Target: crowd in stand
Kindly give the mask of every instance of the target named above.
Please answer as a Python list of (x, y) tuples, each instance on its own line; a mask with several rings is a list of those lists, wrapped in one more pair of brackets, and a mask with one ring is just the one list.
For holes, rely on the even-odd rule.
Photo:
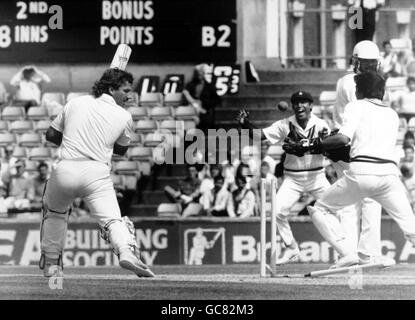
[[(276, 178), (279, 186), (283, 177), (284, 153), (274, 159), (268, 153), (269, 144), (263, 143), (260, 148), (249, 147), (241, 152), (245, 156), (213, 165), (205, 164), (200, 156), (196, 164), (187, 164), (187, 176), (178, 182), (178, 188), (165, 187), (165, 191), (169, 198), (181, 207), (181, 217), (196, 216), (226, 217), (243, 218), (259, 215), (261, 209), (260, 192), (261, 178), (267, 181), (267, 205), (270, 201), (269, 186), (272, 179)], [(401, 115), (403, 125), (400, 131), (405, 130), (402, 146), (397, 146), (401, 156), (400, 167), (402, 174), (402, 179), (408, 190), (408, 195), (415, 208), (415, 197), (414, 156), (415, 140), (414, 136), (415, 124), (415, 60), (412, 53), (394, 52), (389, 41), (385, 41), (383, 45), (384, 50), (381, 68), (383, 75), (388, 78), (405, 77), (407, 86), (394, 92), (387, 97), (391, 106)], [(13, 157), (13, 146), (9, 145), (3, 148), (3, 155), (1, 161), (0, 202), (0, 213), (40, 210), (43, 191), (53, 160), (38, 162), (36, 171), (26, 170), (24, 159)], [(199, 129), (215, 128), (215, 110), (221, 103), (212, 85), (205, 79), (207, 65), (202, 64), (195, 67), (193, 77), (183, 89), (183, 103), (194, 107), (197, 112)], [(0, 89), (0, 103), (8, 101), (14, 106), (23, 106), (27, 112), (31, 107), (42, 104), (42, 83), (51, 81), (47, 75), (34, 66), (23, 67), (9, 82), (16, 90), (11, 99), (1, 84)], [(142, 174), (130, 176), (114, 176), (114, 184), (120, 206), (124, 214), (131, 204), (140, 203), (144, 178)], [(77, 199), (74, 204), (73, 216), (86, 216), (88, 211), (81, 199)], [(150, 178), (154, 191), (159, 169), (167, 166), (158, 164), (153, 161), (151, 165)], [(313, 199), (305, 193), (292, 212), (302, 214), (305, 206)], [(331, 184), (336, 181), (336, 174), (328, 162), (325, 173)], [(63, 102), (46, 101), (47, 107), (53, 109), (63, 108)], [(138, 107), (137, 102), (132, 98), (126, 103), (125, 108)]]

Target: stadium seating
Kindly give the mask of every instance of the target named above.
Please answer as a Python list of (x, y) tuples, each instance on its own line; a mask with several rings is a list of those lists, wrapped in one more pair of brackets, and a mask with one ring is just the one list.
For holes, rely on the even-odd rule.
[(21, 120), (25, 119), (25, 109), (22, 107), (8, 106), (4, 108), (1, 115), (2, 120), (11, 121), (17, 120)]
[(29, 150), (29, 160), (46, 161), (50, 160), (52, 157), (52, 153), (49, 147), (36, 147)]
[(180, 91), (179, 93), (168, 93), (164, 95), (164, 105), (167, 106), (177, 107), (181, 105), (183, 100), (183, 95)]
[(146, 161), (139, 161), (139, 168), (141, 175), (148, 176), (152, 175), (151, 174), (151, 166), (152, 166), (150, 162)]
[(140, 120), (136, 122), (136, 126), (135, 131), (139, 133), (145, 134), (147, 133), (154, 132), (158, 127), (157, 122), (153, 120)]
[(160, 217), (180, 217), (181, 215), (181, 208), (179, 204), (167, 203), (162, 203), (158, 205), (157, 211), (157, 215)]
[(15, 135), (11, 133), (6, 132), (4, 133), (0, 133), (0, 147), (5, 147), (9, 145), (15, 144), (16, 143), (16, 139)]
[(134, 133), (131, 138), (130, 146), (141, 146), (142, 144), (142, 135), (138, 133)]
[(163, 97), (161, 93), (159, 92), (153, 92), (149, 93), (144, 93), (140, 95), (139, 100), (139, 104), (140, 106), (151, 107), (162, 106), (163, 104)]
[(411, 117), (413, 118), (410, 118), (407, 125), (407, 129), (413, 132), (415, 131), (415, 117)]
[(34, 131), (42, 134), (46, 132), (48, 129), (51, 123), (50, 120), (41, 120), (36, 122), (35, 121), (34, 130)]
[(25, 171), (30, 175), (35, 175), (37, 172), (38, 163), (37, 161), (25, 160)]
[(45, 107), (52, 102), (59, 103), (57, 104), (64, 105), (65, 103), (65, 97), (64, 93), (60, 92), (46, 92), (42, 94), (41, 105)]
[(397, 52), (404, 51), (412, 51), (412, 39), (408, 38), (393, 38), (395, 39), (391, 39), (390, 41), (392, 48), (393, 51), (399, 53)]
[(150, 147), (138, 146), (130, 149), (129, 155), (129, 159), (133, 161), (149, 161), (152, 157), (152, 150)]
[(113, 183), (114, 187), (114, 189), (118, 190), (123, 189), (124, 189), (124, 184), (123, 177), (122, 175), (118, 175), (113, 173), (111, 173), (111, 179)]
[(42, 144), (42, 140), (41, 136), (37, 133), (25, 133), (18, 138), (18, 145), (24, 147), (40, 147)]
[(391, 92), (403, 90), (406, 90), (407, 86), (406, 85), (407, 78), (405, 77), (390, 77), (386, 80), (386, 84), (385, 85), (387, 90)]
[(116, 174), (127, 175), (136, 175), (139, 171), (139, 169), (138, 162), (134, 161), (130, 161), (126, 160), (128, 161), (120, 161), (115, 163), (115, 166), (114, 171)]
[(8, 121), (2, 120), (0, 120), (0, 132), (8, 132)]
[(148, 119), (147, 107), (129, 107), (127, 110), (132, 116), (133, 121), (145, 120)]
[(9, 131), (13, 133), (19, 133), (17, 134), (33, 131), (33, 125), (32, 121), (26, 120), (16, 120), (18, 121), (14, 121), (9, 124)]
[(159, 132), (155, 131), (157, 132), (154, 132), (146, 134), (144, 140), (143, 145), (146, 147), (154, 147), (162, 143), (165, 139), (164, 135)]
[(24, 159), (28, 157), (27, 156), (26, 148), (16, 146), (13, 150), (12, 157), (20, 159)]
[(137, 184), (139, 177), (138, 173), (136, 172), (137, 173), (124, 175), (122, 177), (123, 181), (123, 185), (125, 189), (130, 190), (137, 190)]
[(169, 107), (154, 107), (150, 109), (149, 114), (151, 119), (158, 121), (173, 119), (173, 113), (171, 108)]
[(167, 130), (173, 133), (179, 133), (177, 134), (184, 133), (184, 123), (183, 121), (175, 120), (164, 120), (160, 122), (159, 129), (162, 131)]
[(66, 97), (66, 102), (68, 102), (74, 98), (86, 95), (88, 95), (91, 93), (87, 92), (69, 92)]
[(49, 117), (48, 110), (44, 107), (40, 106), (38, 107), (33, 107), (29, 108), (27, 113), (26, 118), (33, 121), (40, 120), (48, 119)]
[(175, 119), (180, 120), (193, 120), (196, 122), (198, 121), (198, 117), (195, 108), (192, 106), (180, 106), (175, 109)]
[(406, 118), (402, 117), (399, 117), (399, 131), (407, 131), (408, 127), (408, 122), (407, 124)]
[(55, 107), (49, 112), (50, 116), (51, 121), (52, 120), (56, 118), (63, 110), (63, 106), (59, 107)]

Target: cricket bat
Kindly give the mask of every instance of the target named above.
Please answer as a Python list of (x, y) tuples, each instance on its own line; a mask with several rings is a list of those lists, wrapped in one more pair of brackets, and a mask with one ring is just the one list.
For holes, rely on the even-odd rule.
[(128, 45), (124, 44), (119, 44), (113, 58), (111, 63), (110, 68), (117, 68), (121, 70), (125, 70), (131, 55), (132, 50)]
[(361, 265), (331, 269), (316, 271), (314, 271), (304, 275), (304, 277), (317, 277), (330, 275), (342, 273), (346, 273), (352, 271), (361, 271), (369, 269), (381, 269), (386, 268), (391, 266), (393, 265), (386, 265), (382, 263), (370, 263), (372, 264)]

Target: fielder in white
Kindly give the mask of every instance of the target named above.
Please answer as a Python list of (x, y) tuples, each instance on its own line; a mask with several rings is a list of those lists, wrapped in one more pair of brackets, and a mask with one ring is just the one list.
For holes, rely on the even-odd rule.
[[(306, 192), (311, 194), (317, 200), (330, 185), (325, 174), (325, 160), (322, 154), (313, 154), (309, 152), (297, 152), (289, 148), (284, 148), (287, 154), (284, 164), (284, 180), (279, 188), (276, 196), (277, 228), (286, 248), (281, 258), (277, 259), (277, 264), (282, 264), (299, 261), (300, 251), (294, 237), (287, 218), (291, 209), (300, 198), (302, 194)], [(269, 127), (257, 132), (261, 132), (261, 140), (267, 139), (272, 144), (280, 143), (286, 140), (295, 142), (306, 141), (328, 134), (330, 130), (328, 124), (323, 120), (311, 113), (313, 100), (312, 96), (308, 93), (304, 91), (300, 91), (293, 94), (291, 98), (291, 102), (294, 113), (291, 117), (277, 121)], [(247, 113), (243, 110), (238, 114), (238, 120), (242, 127), (250, 129), (255, 129), (249, 121)]]
[(113, 250), (118, 257), (120, 266), (133, 272), (141, 277), (153, 277), (151, 270), (140, 260), (134, 236), (134, 230), (129, 230), (121, 215), (113, 185), (110, 176), (111, 160), (113, 152), (122, 156), (126, 153), (134, 129), (131, 114), (122, 107), (131, 95), (133, 78), (131, 74), (119, 69), (107, 69), (93, 87), (94, 96), (83, 96), (72, 100), (66, 104), (61, 114), (53, 121), (46, 134), (46, 139), (60, 146), (59, 150), (60, 158), (47, 183), (43, 199), (43, 217), (41, 225), (41, 257), (39, 265), (47, 278), (54, 275), (56, 270), (63, 275), (63, 267), (62, 258), (70, 209), (75, 198), (79, 197), (84, 199), (94, 217), (98, 220), (103, 236), (110, 244)]
[[(381, 248), (381, 208), (380, 204), (369, 198), (365, 198), (363, 201), (347, 207), (341, 210), (339, 214), (340, 221), (346, 232), (350, 235), (353, 246), (357, 247), (359, 256), (362, 264), (373, 262), (374, 259), (390, 259), (386, 257), (382, 257)], [(343, 125), (345, 106), (349, 103), (357, 100), (356, 95), (356, 85), (353, 77), (357, 74), (368, 71), (378, 72), (380, 65), (380, 53), (376, 44), (372, 41), (364, 40), (355, 45), (353, 52), (353, 62), (354, 70), (344, 76), (337, 82), (336, 95), (336, 100), (334, 105), (333, 116), (336, 131)], [(344, 177), (344, 172), (349, 169), (349, 146), (346, 153), (337, 153), (332, 151), (325, 154), (333, 161), (332, 165), (336, 172), (338, 178)]]
[[(399, 124), (399, 119), (396, 112), (382, 103), (385, 90), (385, 80), (375, 72), (365, 72), (355, 76), (357, 101), (347, 104), (344, 113), (343, 124), (338, 133), (323, 140), (317, 139), (304, 149), (316, 152), (322, 152), (335, 149), (351, 143), (351, 160), (349, 169), (344, 176), (329, 188), (313, 207), (309, 206), (308, 210), (316, 227), (322, 235), (334, 248), (339, 254), (341, 258), (336, 262), (335, 267), (345, 267), (361, 263), (356, 248), (351, 243), (350, 237), (343, 229), (335, 213), (346, 206), (360, 202), (365, 198), (369, 197), (379, 202), (388, 213), (397, 223), (408, 240), (415, 245), (415, 218), (406, 194), (405, 188), (400, 179), (395, 150)], [(298, 150), (304, 150), (303, 146), (298, 146)]]

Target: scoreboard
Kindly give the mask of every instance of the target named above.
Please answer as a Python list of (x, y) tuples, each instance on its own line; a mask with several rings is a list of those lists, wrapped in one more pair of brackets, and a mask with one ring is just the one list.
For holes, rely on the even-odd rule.
[(127, 44), (133, 49), (129, 62), (158, 63), (187, 63), (214, 62), (229, 63), (236, 62), (236, 0), (50, 0), (38, 1), (0, 0), (0, 63), (35, 63), (39, 62), (58, 63), (108, 63), (112, 57), (118, 44), (123, 43)]

